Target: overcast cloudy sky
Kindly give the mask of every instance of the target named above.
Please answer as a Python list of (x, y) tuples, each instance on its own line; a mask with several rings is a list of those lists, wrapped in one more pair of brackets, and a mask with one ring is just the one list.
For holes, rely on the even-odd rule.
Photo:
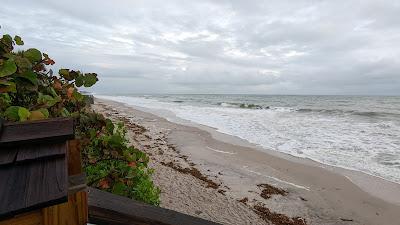
[(21, 35), (26, 43), (25, 47), (36, 47), (48, 53), (56, 62), (55, 70), (59, 67), (75, 68), (87, 72), (97, 72), (102, 80), (95, 90), (99, 93), (246, 93), (271, 94), (377, 94), (400, 95), (400, 0), (358, 0), (302, 1), (298, 0), (256, 1), (245, 0), (221, 1), (202, 0), (162, 1), (137, 1), (131, 0), (105, 1), (93, 0), (43, 1), (1, 0), (0, 15), (1, 32)]

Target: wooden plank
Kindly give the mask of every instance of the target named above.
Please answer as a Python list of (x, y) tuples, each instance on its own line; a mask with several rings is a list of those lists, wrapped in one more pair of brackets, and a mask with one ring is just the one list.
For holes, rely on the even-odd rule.
[(81, 156), (80, 145), (78, 140), (72, 140), (68, 141), (68, 148), (67, 152), (68, 162), (68, 174), (69, 176), (78, 174), (82, 173), (83, 169), (82, 168)]
[(12, 218), (0, 221), (0, 225), (43, 225), (43, 219), (41, 210), (37, 210), (35, 211), (18, 215)]
[(7, 164), (11, 164), (15, 161), (18, 151), (18, 149), (17, 148), (9, 147), (5, 147), (0, 150), (0, 166), (7, 165)]
[(18, 163), (26, 162), (32, 160), (36, 160), (49, 158), (58, 157), (64, 157), (66, 153), (66, 142), (63, 142), (59, 143), (36, 144), (27, 146), (18, 146), (18, 152), (16, 160), (17, 164)]
[(54, 224), (63, 225), (83, 225), (88, 222), (88, 218), (87, 193), (84, 191), (78, 192), (68, 197), (68, 202), (60, 204), (45, 208), (42, 210), (43, 214), (43, 219), (44, 225), (56, 225)]
[(216, 225), (219, 223), (216, 223), (170, 210), (138, 202), (128, 198), (119, 196), (103, 191), (88, 187), (89, 201), (89, 222), (97, 224), (135, 225), (176, 225), (180, 224), (191, 225)]
[(60, 157), (64, 157), (66, 153), (66, 142), (62, 143), (36, 144), (22, 146), (4, 147), (3, 146), (0, 152), (0, 167), (8, 164), (19, 163), (24, 163), (33, 160), (40, 160), (50, 158)]
[(86, 182), (86, 175), (83, 173), (75, 175), (73, 175), (68, 177), (68, 195), (72, 195), (77, 192), (86, 190), (87, 187)]
[(29, 163), (10, 166), (0, 168), (0, 176), (2, 180), (0, 183), (0, 217), (14, 215), (18, 213), (51, 205), (66, 201), (68, 188), (67, 185), (67, 178), (66, 159), (64, 157), (50, 160), (40, 161), (36, 161)]
[(74, 123), (72, 118), (57, 118), (53, 119), (50, 119), (38, 121), (31, 121), (20, 123), (6, 123), (3, 125), (3, 129), (0, 135), (0, 147), (3, 146), (17, 145), (37, 143), (45, 143), (62, 141), (74, 138)]

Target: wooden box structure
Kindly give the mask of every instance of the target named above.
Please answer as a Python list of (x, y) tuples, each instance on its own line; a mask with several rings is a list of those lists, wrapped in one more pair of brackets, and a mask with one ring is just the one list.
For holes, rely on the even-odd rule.
[(18, 123), (5, 123), (1, 125), (0, 132), (0, 225), (7, 224), (29, 225), (72, 224), (87, 224), (87, 194), (85, 190), (85, 182), (80, 163), (80, 154), (73, 142), (69, 141), (74, 138), (74, 127), (73, 120), (68, 118), (59, 118), (46, 120)]

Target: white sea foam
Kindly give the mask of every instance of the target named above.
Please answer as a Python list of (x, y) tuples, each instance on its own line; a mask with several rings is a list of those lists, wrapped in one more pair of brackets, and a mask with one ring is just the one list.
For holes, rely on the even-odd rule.
[(251, 173), (257, 174), (257, 175), (266, 177), (275, 181), (280, 182), (278, 183), (283, 183), (297, 188), (302, 189), (309, 191), (310, 191), (310, 188), (305, 186), (300, 185), (290, 182), (284, 180), (271, 176), (263, 174), (259, 172), (253, 171), (255, 170), (248, 169), (248, 166), (243, 166), (243, 169)]
[(266, 148), (278, 151), (299, 157), (309, 158), (325, 164), (357, 170), (400, 183), (400, 124), (395, 121), (377, 121), (359, 120), (344, 114), (320, 112), (301, 113), (291, 107), (272, 107), (268, 110), (264, 109), (259, 110), (229, 107), (220, 104), (212, 105), (199, 105), (183, 102), (178, 103), (162, 101), (149, 97), (99, 96), (100, 97), (125, 103), (129, 105), (144, 107), (154, 110), (168, 110), (174, 113), (177, 117), (197, 123), (216, 128), (220, 132), (236, 136)]
[(215, 152), (226, 154), (230, 154), (233, 155), (237, 153), (232, 152), (228, 152), (220, 150), (215, 149), (207, 146), (207, 149), (209, 149)]

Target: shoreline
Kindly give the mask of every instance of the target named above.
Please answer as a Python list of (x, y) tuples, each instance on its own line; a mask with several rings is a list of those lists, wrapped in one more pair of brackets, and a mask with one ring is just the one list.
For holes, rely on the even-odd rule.
[[(279, 152), (269, 152), (239, 138), (220, 133), (213, 128), (197, 125), (169, 121), (149, 112), (144, 112), (139, 107), (127, 106), (121, 103), (96, 98), (96, 104), (102, 104), (110, 106), (126, 116), (147, 118), (145, 125), (151, 126), (160, 125), (169, 129), (167, 139), (184, 155), (192, 161), (200, 171), (212, 179), (213, 176), (229, 189), (223, 190), (224, 195), (236, 201), (246, 198), (251, 199), (264, 204), (273, 211), (287, 215), (292, 218), (299, 217), (305, 218), (308, 224), (395, 224), (397, 214), (400, 210), (400, 206), (387, 202), (381, 199), (390, 200), (395, 203), (400, 203), (395, 197), (400, 193), (400, 184), (389, 184), (378, 178), (360, 172), (347, 170), (321, 164), (312, 160), (287, 155), (282, 157)], [(287, 196), (274, 195), (268, 199), (260, 198), (260, 189), (257, 185), (267, 183), (284, 190), (288, 192)], [(381, 194), (376, 197), (369, 194), (379, 189)], [(162, 206), (168, 208), (168, 204)]]
[[(347, 168), (333, 165), (325, 164), (317, 160), (306, 157), (301, 157), (270, 149), (265, 148), (260, 145), (255, 144), (239, 137), (224, 133), (217, 130), (217, 128), (211, 127), (180, 118), (168, 110), (158, 110), (131, 105), (126, 104), (127, 107), (131, 107), (144, 112), (152, 114), (165, 119), (172, 123), (176, 123), (181, 125), (194, 127), (209, 132), (212, 136), (214, 138), (221, 141), (245, 147), (249, 147), (258, 151), (294, 162), (318, 167), (338, 173), (344, 176), (363, 190), (376, 197), (393, 204), (400, 205), (400, 184), (390, 180), (362, 171), (351, 168)], [(114, 100), (102, 99), (102, 100), (114, 102), (122, 103)], [(386, 189), (386, 192), (381, 192), (382, 188)]]

